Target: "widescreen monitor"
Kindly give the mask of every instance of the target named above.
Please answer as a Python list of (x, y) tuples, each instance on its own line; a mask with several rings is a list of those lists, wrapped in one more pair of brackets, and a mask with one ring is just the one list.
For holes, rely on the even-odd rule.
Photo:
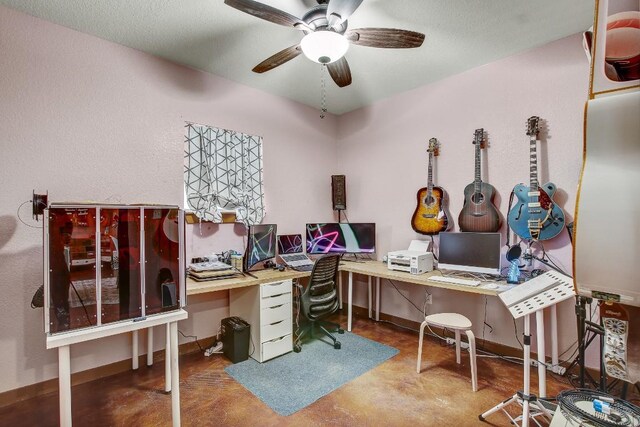
[(277, 235), (277, 244), (278, 254), (288, 254), (303, 253), (303, 242), (301, 234), (290, 234), (286, 235)]
[(500, 260), (501, 237), (499, 233), (447, 232), (439, 233), (439, 242), (438, 265), (438, 269), (455, 270), (500, 275)]
[(258, 263), (276, 257), (276, 241), (277, 225), (273, 224), (261, 224), (259, 225), (253, 225), (249, 226), (247, 240), (247, 247), (244, 258), (244, 270), (247, 271)]
[(315, 223), (306, 225), (306, 243), (307, 253), (314, 254), (336, 253), (345, 254), (375, 253), (375, 223)]

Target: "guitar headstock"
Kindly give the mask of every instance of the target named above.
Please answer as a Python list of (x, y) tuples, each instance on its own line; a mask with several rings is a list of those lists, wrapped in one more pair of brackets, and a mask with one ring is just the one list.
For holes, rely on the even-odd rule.
[(484, 130), (485, 129), (481, 128), (480, 129), (476, 129), (474, 135), (474, 145), (479, 145), (480, 149), (485, 148), (484, 134)]
[(432, 153), (435, 157), (439, 155), (439, 147), (440, 143), (438, 142), (437, 138), (431, 138), (429, 139), (428, 148), (428, 153)]
[(537, 135), (539, 131), (539, 124), (540, 118), (537, 116), (533, 116), (528, 119), (527, 124), (527, 135), (532, 137)]

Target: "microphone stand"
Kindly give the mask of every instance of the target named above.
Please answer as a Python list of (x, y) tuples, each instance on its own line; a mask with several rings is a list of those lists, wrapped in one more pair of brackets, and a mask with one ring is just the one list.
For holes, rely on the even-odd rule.
[(561, 269), (553, 265), (544, 259), (532, 254), (529, 250), (529, 248), (528, 248), (526, 253), (525, 251), (524, 259), (530, 262), (532, 261), (530, 260), (535, 260), (564, 275), (569, 277), (573, 277), (572, 276), (568, 274)]

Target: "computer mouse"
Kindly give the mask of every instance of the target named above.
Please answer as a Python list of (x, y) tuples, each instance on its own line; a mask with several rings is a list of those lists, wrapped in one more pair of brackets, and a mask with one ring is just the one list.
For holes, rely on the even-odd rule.
[(490, 283), (483, 286), (487, 289), (498, 289), (498, 285), (494, 283)]

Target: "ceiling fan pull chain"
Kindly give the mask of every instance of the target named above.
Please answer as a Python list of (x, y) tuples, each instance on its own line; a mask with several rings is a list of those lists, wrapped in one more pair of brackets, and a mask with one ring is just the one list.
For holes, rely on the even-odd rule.
[(327, 112), (326, 101), (326, 81), (325, 76), (326, 78), (326, 66), (325, 64), (321, 64), (321, 111), (320, 118), (324, 120), (325, 114)]

